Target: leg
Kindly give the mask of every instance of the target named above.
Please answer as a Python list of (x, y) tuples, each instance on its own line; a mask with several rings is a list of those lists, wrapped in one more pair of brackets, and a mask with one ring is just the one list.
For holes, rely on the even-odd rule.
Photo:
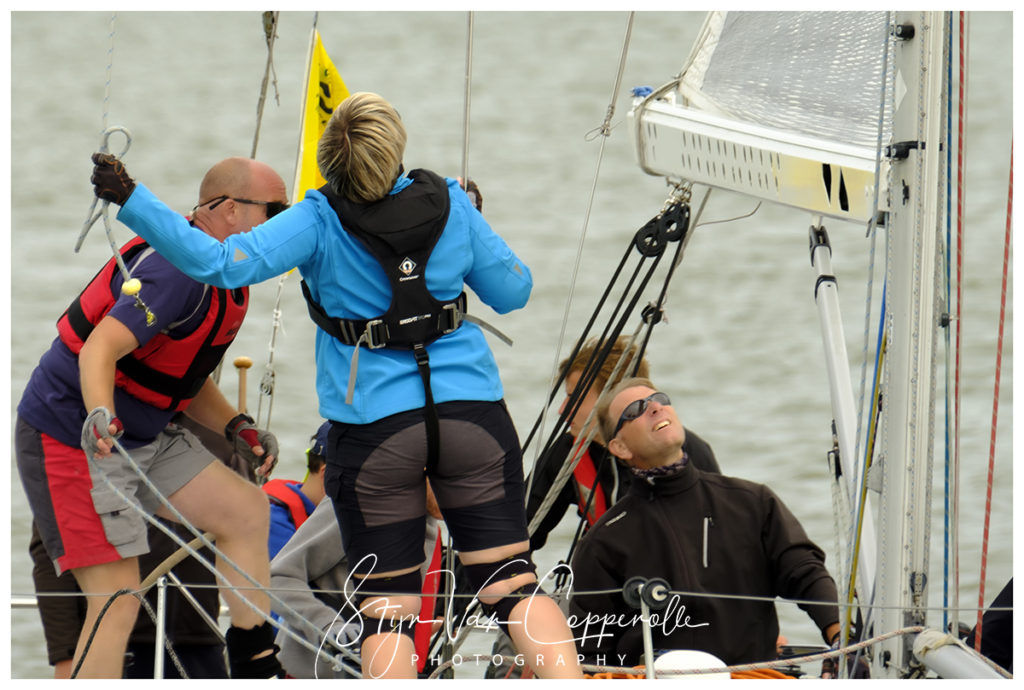
[[(74, 655), (87, 607), (84, 599), (79, 596), (81, 592), (73, 575), (69, 571), (57, 576), (53, 563), (45, 549), (35, 521), (33, 519), (29, 550), (33, 564), (32, 577), (45, 639), (49, 663), (54, 667), (54, 679), (65, 679), (70, 677)], [(63, 596), (46, 596), (55, 593)]]
[(420, 610), (421, 577), (419, 567), (424, 559), (424, 530), (426, 510), (426, 485), (423, 468), (424, 428), (422, 411), (417, 410), (388, 418), (370, 425), (333, 425), (329, 433), (325, 490), (332, 500), (344, 541), (344, 549), (358, 587), (356, 598), (362, 615), (363, 630), (361, 650), (364, 678), (416, 678), (415, 647), (412, 631)]
[[(135, 622), (139, 604), (133, 595), (120, 595), (104, 614), (96, 635), (86, 654), (86, 642), (111, 594), (121, 589), (136, 590), (140, 582), (136, 555), (146, 550), (144, 522), (126, 502), (102, 485), (94, 485), (96, 479), (82, 450), (64, 444), (36, 430), (18, 418), (15, 435), (18, 468), (35, 520), (30, 552), (34, 561), (33, 579), (40, 597), (40, 612), (56, 677), (69, 674), (81, 658), (80, 677), (121, 678), (126, 643)], [(121, 481), (119, 467), (112, 461), (103, 465), (128, 496), (134, 492), (130, 482)], [(87, 598), (69, 597), (52, 600), (45, 593), (79, 591), (87, 593)]]
[(415, 652), (414, 637), (394, 630), (412, 631), (420, 609), (420, 597), (401, 593), (416, 590), (420, 584), (419, 568), (362, 577), (357, 575), (360, 591), (392, 591), (396, 592), (385, 596), (370, 594), (362, 601), (360, 608), (364, 630), (361, 648), (363, 678), (410, 679), (417, 677), (417, 669), (413, 659)]
[[(573, 637), (564, 615), (553, 600), (543, 595), (521, 597), (515, 592), (530, 591), (537, 581), (527, 554), (529, 546), (526, 524), (521, 452), (513, 424), (502, 403), (453, 402), (442, 405), (442, 459), (438, 472), (429, 478), (468, 575), (481, 601), (497, 614), (516, 646), (536, 673), (543, 678), (582, 678)], [(524, 553), (518, 564), (507, 566), (501, 562)]]
[[(269, 505), (266, 495), (256, 486), (243, 479), (219, 462), (211, 462), (182, 487), (170, 495), (170, 502), (191, 523), (201, 530), (211, 532), (224, 558), (217, 556), (216, 567), (230, 585), (221, 590), (230, 610), (231, 626), (226, 634), (229, 662), (233, 678), (262, 678), (278, 676), (283, 672), (275, 656), (274, 629), (265, 618), (270, 612), (269, 598), (265, 591), (269, 584), (268, 536), (269, 532)], [(169, 511), (162, 507), (157, 513), (162, 517), (172, 518)], [(256, 580), (255, 586), (245, 574)], [(229, 559), (241, 572), (225, 560)]]
[[(269, 586), (269, 560), (267, 543), (269, 528), (269, 505), (265, 494), (257, 487), (241, 478), (218, 461), (207, 465), (199, 474), (169, 497), (171, 503), (190, 522), (200, 530), (212, 532), (218, 549), (228, 558), (256, 580), (262, 588)], [(239, 592), (225, 589), (222, 593), (229, 607), (232, 626), (250, 629), (263, 623), (265, 619), (242, 600), (242, 595), (260, 611), (269, 613), (269, 599), (264, 591), (255, 587), (250, 581), (225, 562), (218, 558), (217, 569)], [(169, 512), (162, 508), (157, 513), (162, 517), (173, 519)]]
[[(582, 678), (573, 636), (564, 615), (554, 600), (543, 594), (523, 598), (516, 603), (502, 600), (520, 588), (536, 583), (536, 576), (530, 571), (502, 580), (500, 571), (493, 577), (481, 578), (479, 596), (482, 605), (496, 606), (497, 611), (510, 609), (507, 619), (507, 631), (515, 646), (538, 677), (547, 679), (562, 678)], [(528, 551), (529, 543), (525, 541), (505, 546), (463, 553), (459, 556), (465, 566), (485, 566)]]
[(78, 568), (71, 570), (87, 599), (87, 611), (74, 660), (75, 666), (85, 655), (78, 677), (89, 678), (121, 678), (127, 642), (138, 614), (139, 603), (133, 594), (120, 595), (106, 610), (92, 643), (86, 651), (86, 644), (101, 611), (107, 604), (112, 594), (121, 589), (137, 590), (139, 583), (139, 571), (136, 557), (108, 563)]

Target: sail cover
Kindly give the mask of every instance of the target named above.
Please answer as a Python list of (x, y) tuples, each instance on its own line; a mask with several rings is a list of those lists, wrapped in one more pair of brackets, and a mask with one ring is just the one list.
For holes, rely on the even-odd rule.
[(711, 12), (683, 73), (678, 92), (691, 107), (747, 122), (872, 149), (877, 146), (879, 114), (883, 84), (883, 64), (887, 41), (886, 12)]

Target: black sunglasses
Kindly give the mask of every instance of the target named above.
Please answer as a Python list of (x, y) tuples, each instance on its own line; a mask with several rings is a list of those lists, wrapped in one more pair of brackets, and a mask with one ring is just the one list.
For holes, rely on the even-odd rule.
[(266, 212), (268, 220), (276, 215), (289, 208), (289, 204), (285, 202), (275, 201), (256, 201), (222, 195), (210, 200), (196, 205), (193, 209), (193, 215), (200, 206), (210, 205), (209, 210), (213, 210), (225, 201), (231, 199), (239, 203), (255, 205), (262, 205), (266, 206)]
[(632, 402), (625, 407), (619, 419), (614, 431), (609, 440), (614, 439), (625, 423), (636, 419), (642, 415), (646, 410), (651, 401), (659, 403), (661, 405), (669, 405), (672, 403), (666, 393), (660, 392), (656, 392), (645, 398), (638, 400)]

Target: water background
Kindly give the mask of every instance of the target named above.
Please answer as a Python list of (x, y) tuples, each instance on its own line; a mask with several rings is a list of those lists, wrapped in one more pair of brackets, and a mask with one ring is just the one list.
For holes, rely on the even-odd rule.
[[(11, 13), (11, 326), (9, 420), (37, 359), (55, 336), (54, 321), (110, 253), (101, 225), (95, 225), (78, 255), (72, 249), (92, 199), (89, 159), (104, 125), (125, 125), (135, 136), (126, 160), (129, 170), (172, 207), (187, 212), (196, 203), (199, 179), (212, 164), (228, 155), (249, 155), (256, 126), (256, 106), (267, 55), (259, 12), (128, 12), (117, 15), (112, 43), (109, 13)], [(703, 21), (700, 13), (638, 13), (605, 151), (595, 133), (611, 101), (627, 20), (626, 12), (479, 12), (475, 14), (469, 171), (483, 191), (485, 217), (532, 269), (536, 285), (527, 309), (491, 321), (516, 340), (512, 349), (493, 341), (510, 409), (524, 439), (542, 408), (554, 363), (567, 354), (634, 231), (659, 211), (667, 193), (663, 179), (647, 176), (636, 166), (625, 120), (632, 85), (660, 86), (678, 72)], [(807, 247), (808, 215), (764, 204), (752, 218), (698, 228), (671, 288), (667, 320), (657, 326), (648, 354), (654, 380), (672, 396), (683, 422), (711, 442), (724, 472), (767, 483), (785, 500), (835, 564), (832, 509), (824, 455), (830, 447), (830, 405)], [(989, 451), (1012, 112), (1012, 14), (975, 13), (971, 25), (967, 176), (967, 240), (962, 373), (961, 602), (965, 608), (977, 602), (986, 473)], [(323, 42), (351, 91), (377, 91), (395, 103), (410, 131), (406, 165), (457, 176), (462, 165), (467, 14), (448, 12), (345, 13), (320, 13)], [(321, 423), (314, 394), (311, 325), (294, 276), (285, 285), (273, 358), (277, 382), (271, 425), (284, 455), (275, 476), (301, 479), (307, 438)], [(274, 54), (279, 104), (272, 90), (265, 109), (257, 154), (290, 181), (294, 170), (300, 98), (312, 13), (282, 13)], [(1007, 308), (986, 600), (990, 601), (1012, 574), (1012, 304)], [(855, 388), (860, 376), (868, 247), (862, 226), (829, 222)], [(253, 287), (250, 315), (227, 357), (251, 356), (249, 408), (268, 357), (277, 279)], [(13, 678), (49, 677), (38, 615), (33, 609), (12, 611), (10, 673)], [(23, 596), (33, 592), (27, 551), (30, 518), (16, 470), (11, 462), (10, 593)], [(932, 538), (931, 604), (941, 605), (942, 488), (939, 453)], [(781, 604), (782, 631), (794, 642), (819, 642), (816, 629), (796, 606)], [(751, 212), (755, 201), (716, 191), (703, 218), (724, 219)], [(542, 573), (565, 556), (576, 522), (567, 518), (537, 558)], [(564, 342), (559, 343), (578, 245), (589, 209), (589, 221)], [(228, 399), (235, 400), (237, 375), (228, 365), (221, 381)], [(482, 636), (466, 646), (470, 653), (490, 650)], [(466, 664), (459, 675), (480, 677), (484, 668)], [(127, 229), (114, 223), (118, 244), (131, 237)], [(601, 160), (592, 209), (589, 197)]]

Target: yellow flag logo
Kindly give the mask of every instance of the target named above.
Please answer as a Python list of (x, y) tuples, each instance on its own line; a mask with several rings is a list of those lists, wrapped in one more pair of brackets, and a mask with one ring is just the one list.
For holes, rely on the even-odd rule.
[(297, 187), (293, 196), (296, 202), (302, 199), (308, 189), (321, 187), (325, 182), (319, 171), (316, 161), (317, 143), (335, 107), (349, 96), (349, 91), (324, 48), (318, 31), (314, 30), (314, 42), (304, 103), (303, 127), (300, 142), (299, 169), (296, 183)]

